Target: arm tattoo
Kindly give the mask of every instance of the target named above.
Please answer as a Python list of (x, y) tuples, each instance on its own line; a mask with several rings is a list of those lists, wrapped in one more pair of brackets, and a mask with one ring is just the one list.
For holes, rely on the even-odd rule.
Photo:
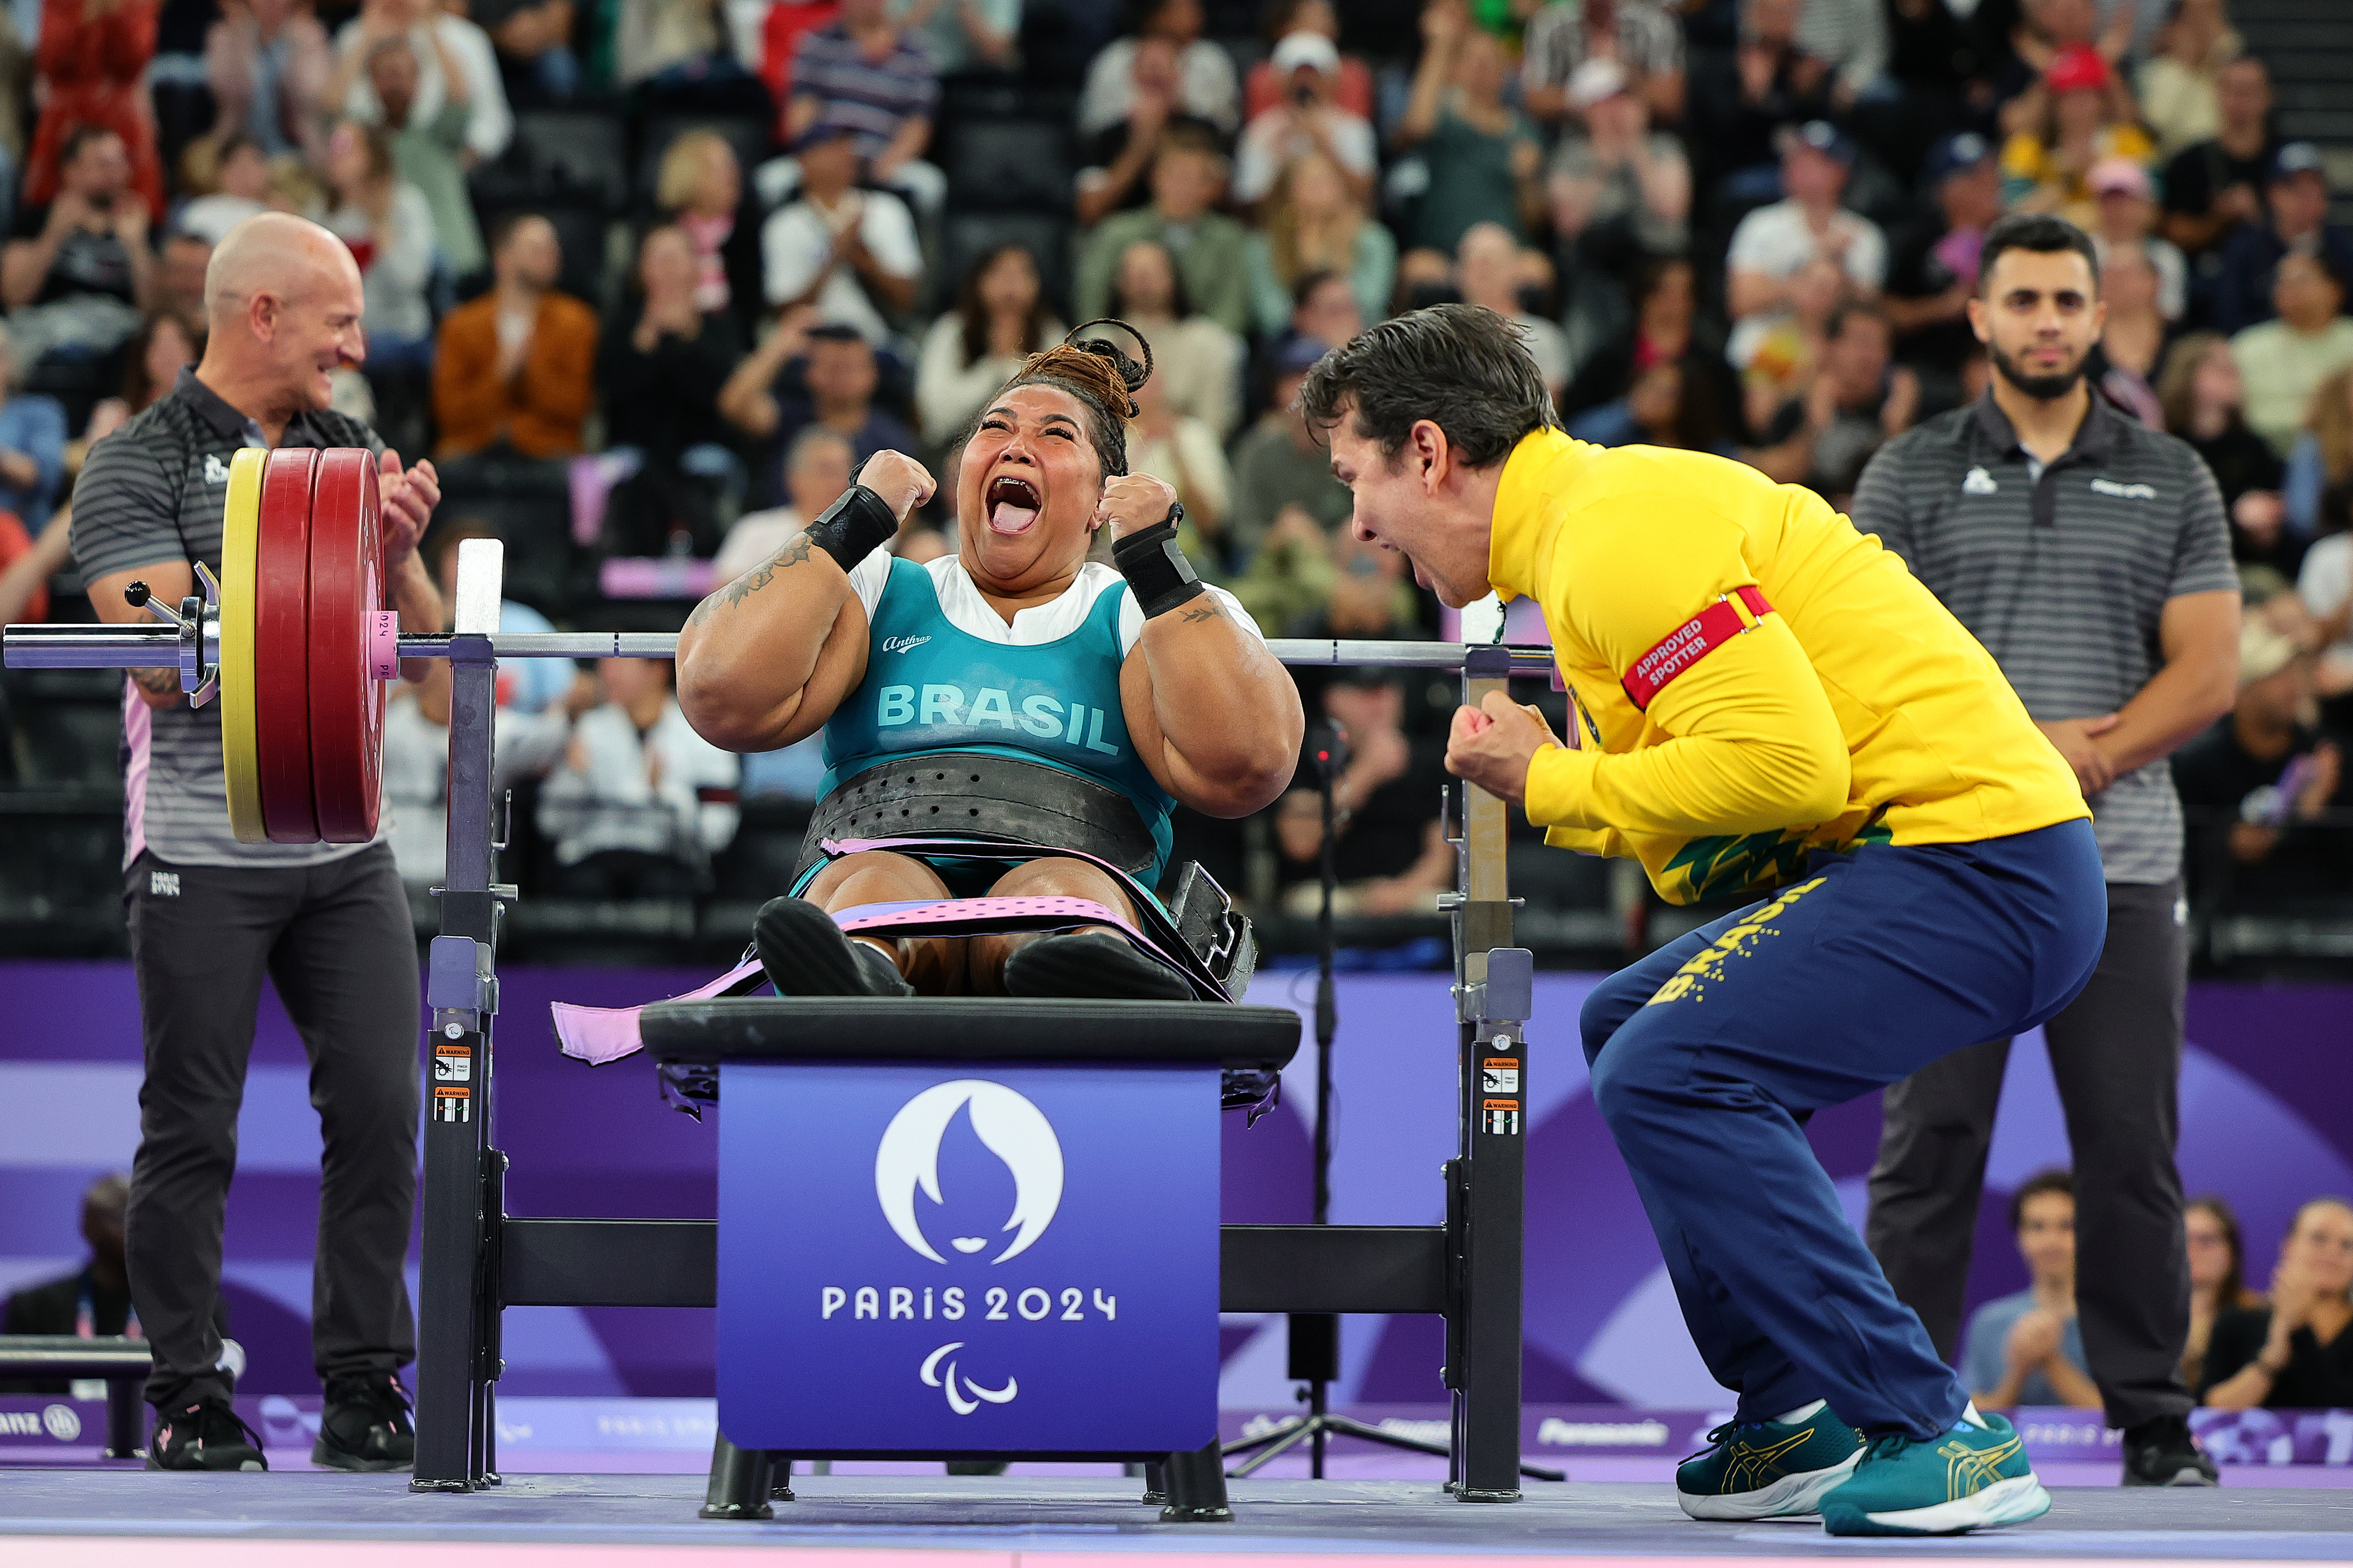
[(155, 696), (165, 697), (181, 694), (182, 689), (179, 670), (174, 667), (157, 667), (132, 669), (129, 672), (134, 681), (144, 690)]
[(1221, 610), (1216, 600), (1211, 596), (1204, 595), (1200, 606), (1181, 613), (1180, 619), (1188, 623), (1220, 617)]
[(795, 538), (770, 559), (709, 595), (690, 616), (689, 625), (702, 625), (718, 607), (733, 608), (753, 594), (769, 585), (779, 570), (807, 562), (816, 548), (805, 533)]

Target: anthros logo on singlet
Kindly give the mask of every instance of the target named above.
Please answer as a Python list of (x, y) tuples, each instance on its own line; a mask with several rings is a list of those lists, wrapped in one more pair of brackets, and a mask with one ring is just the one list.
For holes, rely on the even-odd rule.
[(1055, 742), (1116, 758), (1123, 748), (1103, 739), (1103, 709), (1079, 702), (1067, 703), (1047, 693), (1032, 693), (1022, 700), (1017, 711), (1008, 690), (992, 687), (980, 688), (969, 697), (958, 685), (925, 683), (920, 689), (911, 685), (887, 685), (879, 689), (874, 723), (878, 731), (908, 726), (953, 728), (963, 731), (993, 725), (1011, 734), (1025, 734), (1039, 741)]

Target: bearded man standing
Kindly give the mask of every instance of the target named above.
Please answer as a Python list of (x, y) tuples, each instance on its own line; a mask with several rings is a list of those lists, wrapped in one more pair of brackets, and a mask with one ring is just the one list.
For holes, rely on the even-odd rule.
[[(2187, 958), (2180, 808), (2165, 759), (2232, 705), (2241, 601), (2214, 479), (2186, 443), (2142, 426), (2092, 394), (2082, 371), (2104, 322), (2095, 251), (2084, 232), (2054, 216), (2017, 214), (1987, 231), (1968, 319), (1997, 371), (1985, 395), (1883, 447), (1861, 477), (1850, 512), (1856, 529), (1877, 536), (1992, 654), (2035, 721), (2071, 765), (2093, 810), (2109, 907), (2105, 945), (2091, 980), (2044, 1031), (2066, 1118), (2077, 1184), (2078, 1307), (2085, 1352), (2110, 1426), (2124, 1429), (2126, 1485), (2214, 1486), (2217, 1473), (2189, 1434), (2177, 1363), (2189, 1323), (2182, 1191), (2175, 1158)], [(1899, 1299), (1916, 1310), (1941, 1354), (1952, 1354), (2009, 1039), (2000, 1037), (1943, 1058), (1888, 1089), (1866, 1237)]]

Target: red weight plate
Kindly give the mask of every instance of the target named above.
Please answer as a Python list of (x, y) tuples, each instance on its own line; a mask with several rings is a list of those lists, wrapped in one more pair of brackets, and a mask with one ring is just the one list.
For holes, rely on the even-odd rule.
[(383, 606), (384, 577), (376, 459), (365, 449), (342, 448), (322, 452), (315, 493), (309, 584), (310, 734), (320, 837), (331, 843), (364, 843), (375, 837), (379, 818), (385, 684), (370, 672), (371, 613)]
[(264, 468), (259, 513), (254, 604), (255, 728), (263, 826), (269, 840), (280, 843), (313, 843), (320, 837), (315, 808), (310, 713), (308, 602), (313, 484), (318, 452), (305, 448), (271, 451)]

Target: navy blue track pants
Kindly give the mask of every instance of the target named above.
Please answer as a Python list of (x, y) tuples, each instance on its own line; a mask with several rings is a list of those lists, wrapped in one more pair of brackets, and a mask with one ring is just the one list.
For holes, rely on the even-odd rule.
[(1814, 855), (1802, 879), (1773, 898), (1713, 922), (1614, 975), (1590, 994), (1579, 1020), (1596, 1106), (1617, 1141), (1656, 1233), (1694, 1340), (1715, 1377), (1739, 1395), (1739, 1418), (1757, 1421), (1820, 1398), (1854, 1427), (1930, 1437), (1959, 1418), (1968, 1396), (1843, 1214), (1832, 1183), (1809, 1146), (1797, 1117), (1879, 1089), (1960, 1047), (2036, 1027), (2069, 1003), (2091, 976), (2105, 942), (2107, 898), (2090, 822), (2080, 820), (1972, 845), (1868, 846), (1848, 855)]

